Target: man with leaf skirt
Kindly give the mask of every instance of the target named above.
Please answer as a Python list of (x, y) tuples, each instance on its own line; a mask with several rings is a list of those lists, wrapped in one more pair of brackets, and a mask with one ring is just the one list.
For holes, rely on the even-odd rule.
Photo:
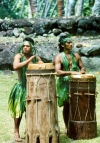
[(55, 71), (57, 72), (56, 81), (56, 85), (58, 100), (58, 106), (61, 107), (63, 106), (63, 117), (66, 129), (65, 130), (66, 135), (67, 133), (68, 126), (69, 114), (69, 84), (70, 76), (73, 75), (78, 75), (83, 74), (85, 73), (85, 69), (80, 56), (78, 53), (74, 53), (70, 50), (72, 50), (72, 42), (71, 38), (66, 36), (67, 35), (61, 35), (59, 39), (59, 51), (60, 53), (56, 56), (54, 61), (55, 67)]
[(39, 56), (37, 56), (37, 51), (34, 46), (34, 40), (28, 37), (26, 37), (21, 44), (18, 49), (18, 53), (15, 55), (13, 65), (13, 69), (17, 71), (18, 77), (18, 81), (13, 87), (10, 94), (8, 101), (8, 109), (11, 113), (11, 114), (14, 119), (14, 140), (18, 142), (20, 142), (22, 141), (20, 137), (19, 130), (20, 123), (22, 118), (22, 116), (26, 109), (26, 103), (24, 101), (26, 98), (26, 70), (29, 63), (41, 63), (39, 64), (43, 63), (43, 62)]

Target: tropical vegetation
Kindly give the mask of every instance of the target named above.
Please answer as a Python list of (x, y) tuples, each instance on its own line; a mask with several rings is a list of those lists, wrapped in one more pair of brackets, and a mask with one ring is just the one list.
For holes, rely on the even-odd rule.
[(1, 5), (0, 11), (1, 15), (0, 16), (1, 19), (9, 18), (13, 19), (24, 18), (37, 18), (54, 17), (68, 17), (73, 15), (76, 16), (84, 16), (99, 15), (100, 13), (100, 0), (20, 0), (3, 0), (1, 1), (0, 2), (0, 7)]

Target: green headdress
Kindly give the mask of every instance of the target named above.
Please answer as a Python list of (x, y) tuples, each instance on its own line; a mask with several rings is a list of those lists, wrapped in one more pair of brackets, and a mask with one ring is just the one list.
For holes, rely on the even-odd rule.
[(34, 46), (34, 41), (30, 38), (25, 38), (21, 44), (19, 46), (17, 53), (23, 53), (23, 49), (24, 43), (25, 41), (29, 42), (31, 50), (31, 54), (34, 55), (38, 53), (35, 47)]
[(63, 50), (63, 46), (61, 45), (65, 45), (66, 42), (72, 42), (72, 41), (71, 37), (70, 39), (71, 35), (62, 34), (59, 39), (59, 45), (58, 43), (59, 47), (59, 52), (62, 52)]
[(71, 35), (69, 34), (70, 35), (66, 35), (64, 32), (62, 35), (61, 33), (59, 40), (59, 44), (63, 45), (67, 42), (72, 42)]
[(72, 42), (71, 38), (63, 38), (60, 40), (60, 44), (65, 44), (67, 42)]

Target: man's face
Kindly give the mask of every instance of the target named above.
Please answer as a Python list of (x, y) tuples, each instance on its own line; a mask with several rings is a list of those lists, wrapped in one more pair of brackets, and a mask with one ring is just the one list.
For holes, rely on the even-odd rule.
[(30, 45), (28, 41), (25, 41), (24, 44), (23, 49), (23, 53), (29, 53), (31, 49)]
[(67, 50), (71, 50), (72, 48), (72, 41), (69, 41), (64, 44), (64, 48)]

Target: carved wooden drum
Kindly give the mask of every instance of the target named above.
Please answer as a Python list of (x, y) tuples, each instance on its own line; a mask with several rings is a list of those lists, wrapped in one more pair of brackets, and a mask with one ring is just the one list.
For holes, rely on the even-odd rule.
[(44, 64), (30, 64), (28, 67), (26, 77), (27, 75), (27, 90), (26, 109), (26, 143), (59, 143), (59, 130), (58, 123), (57, 104), (56, 92), (55, 79), (55, 74), (54, 67), (52, 63), (46, 63)]
[(95, 101), (96, 93), (96, 77), (94, 75), (90, 74), (86, 74), (82, 75), (75, 75), (71, 76), (70, 85), (70, 90), (69, 88), (70, 96), (70, 110), (69, 125), (68, 134), (70, 138), (77, 139), (88, 139), (93, 138), (97, 136), (97, 127), (96, 116), (95, 105), (96, 99)]

